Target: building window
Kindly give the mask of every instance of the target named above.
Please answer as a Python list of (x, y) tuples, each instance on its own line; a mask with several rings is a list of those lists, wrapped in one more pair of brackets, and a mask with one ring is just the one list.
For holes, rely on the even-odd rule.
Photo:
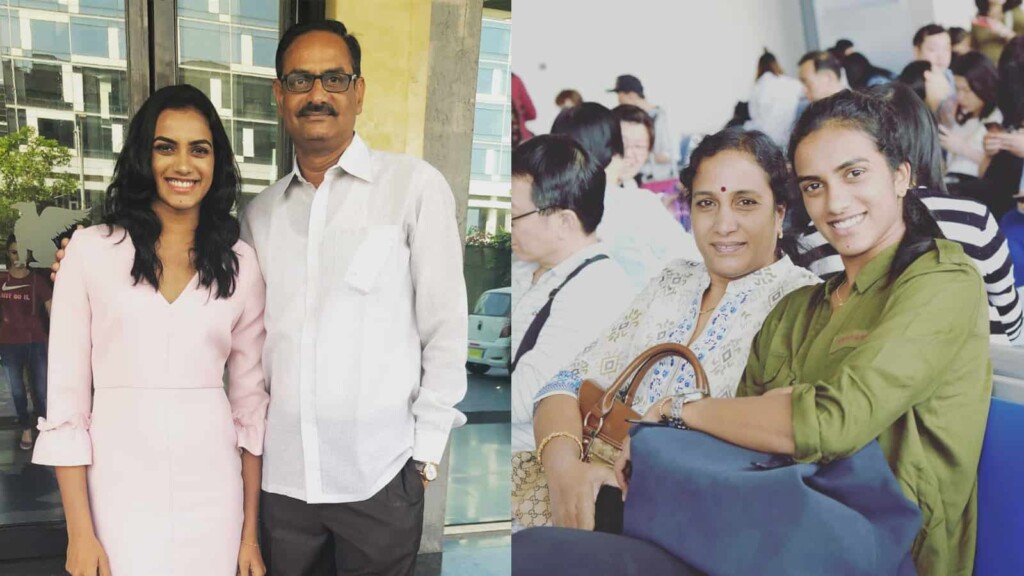
[(481, 41), (481, 53), (493, 56), (510, 56), (511, 29), (509, 24), (500, 22), (485, 21), (482, 28)]
[(126, 58), (126, 50), (124, 24), (102, 19), (86, 18), (71, 18), (71, 41), (73, 54), (83, 56), (105, 58), (113, 60), (122, 60)]
[(70, 38), (69, 27), (68, 23), (37, 20), (31, 19), (29, 27), (31, 38), (22, 38), (23, 48), (30, 49), (34, 57), (50, 57), (54, 59), (66, 61), (70, 60)]
[(273, 80), (269, 78), (236, 75), (232, 78), (234, 85), (234, 114), (247, 118), (272, 121), (277, 122), (277, 105), (273, 90)]
[(482, 136), (500, 138), (504, 135), (506, 131), (504, 110), (501, 106), (493, 105), (478, 104), (475, 115), (474, 136)]
[(45, 118), (39, 118), (37, 121), (38, 131), (39, 135), (51, 139), (56, 140), (59, 144), (68, 148), (75, 148), (74, 122), (69, 120), (61, 120)]
[(220, 69), (227, 69), (231, 62), (230, 45), (230, 37), (227, 33), (227, 28), (218, 24), (179, 19), (179, 38), (180, 64), (184, 66), (195, 66)]
[(115, 115), (127, 116), (129, 112), (129, 102), (127, 70), (75, 67), (74, 73), (81, 77), (84, 109), (88, 113), (99, 114), (104, 117)]
[(66, 110), (72, 110), (72, 102), (65, 99), (64, 68), (60, 65), (35, 62), (24, 60), (12, 60), (8, 62), (12, 73), (6, 81), (14, 86), (14, 102), (8, 100), (7, 105), (15, 104), (41, 107), (49, 109)]

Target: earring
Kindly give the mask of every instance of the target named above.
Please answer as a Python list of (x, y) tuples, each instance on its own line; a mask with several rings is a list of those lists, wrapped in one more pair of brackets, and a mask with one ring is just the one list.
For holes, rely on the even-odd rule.
[(782, 239), (784, 235), (783, 232), (784, 231), (779, 230), (778, 235), (777, 234), (778, 239)]

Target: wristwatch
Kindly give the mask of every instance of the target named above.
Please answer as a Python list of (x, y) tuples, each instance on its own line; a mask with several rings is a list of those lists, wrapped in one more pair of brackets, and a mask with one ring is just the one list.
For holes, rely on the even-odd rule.
[(691, 391), (679, 395), (673, 396), (670, 402), (669, 416), (664, 420), (670, 425), (680, 429), (690, 429), (683, 420), (682, 414), (684, 405), (704, 399), (709, 396), (703, 391)]
[(430, 462), (425, 462), (415, 461), (415, 466), (422, 478), (428, 482), (434, 481), (438, 477), (437, 464)]

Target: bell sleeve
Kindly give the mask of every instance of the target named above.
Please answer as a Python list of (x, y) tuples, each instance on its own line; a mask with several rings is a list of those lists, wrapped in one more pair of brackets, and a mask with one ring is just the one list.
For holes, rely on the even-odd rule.
[(92, 445), (89, 432), (92, 401), (92, 320), (88, 284), (85, 272), (85, 261), (91, 257), (91, 229), (76, 231), (66, 249), (56, 281), (52, 300), (48, 362), (47, 418), (39, 418), (38, 425), (40, 432), (32, 458), (34, 464), (58, 466), (92, 465)]

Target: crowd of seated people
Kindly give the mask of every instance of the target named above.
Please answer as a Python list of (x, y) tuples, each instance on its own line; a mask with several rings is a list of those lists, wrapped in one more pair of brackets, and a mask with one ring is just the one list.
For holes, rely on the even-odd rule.
[[(664, 358), (634, 384), (630, 407), (646, 420), (680, 424), (743, 447), (819, 464), (845, 458), (877, 439), (906, 496), (921, 508), (923, 526), (910, 551), (920, 574), (970, 574), (975, 551), (977, 469), (992, 382), (988, 344), (1024, 345), (1020, 292), (1024, 281), (1024, 36), (1013, 31), (1021, 3), (978, 2), (979, 15), (969, 31), (928, 24), (909, 41), (915, 57), (898, 76), (871, 63), (849, 39), (796, 61), (799, 80), (788, 77), (773, 54), (762, 53), (746, 116), (720, 132), (703, 137), (680, 163), (679, 188), (662, 202), (679, 221), (686, 213), (686, 255), (667, 256), (661, 218), (652, 216), (639, 172), (655, 161), (656, 121), (643, 106), (624, 103), (612, 111), (590, 102), (563, 111), (552, 131), (578, 140), (580, 162), (604, 168), (603, 215), (586, 250), (566, 258), (562, 273), (546, 278), (534, 263), (513, 296), (518, 330), (559, 331), (558, 362), (534, 362), (544, 370), (512, 371), (517, 451), (529, 452), (546, 480), (541, 520), (515, 517), (514, 573), (542, 574), (570, 564), (603, 574), (593, 560), (602, 548), (636, 558), (634, 569), (683, 571), (687, 562), (645, 542), (625, 542), (594, 535), (596, 500), (603, 486), (629, 487), (629, 442), (616, 462), (586, 461), (578, 394), (584, 380), (609, 384), (646, 348), (667, 342), (688, 346), (706, 371), (709, 386), (695, 401), (697, 370), (682, 358)], [(515, 221), (541, 210), (549, 189), (572, 195), (577, 178), (536, 170), (519, 174)], [(588, 256), (599, 252), (608, 256), (607, 270), (625, 269), (632, 291), (593, 272), (570, 279), (562, 291), (549, 289)], [(513, 167), (541, 161), (537, 149), (566, 145), (558, 137), (541, 137), (534, 148), (513, 152)], [(633, 76), (622, 76), (614, 91), (639, 87)], [(521, 357), (544, 354), (539, 343)], [(543, 328), (534, 327), (546, 303)], [(527, 230), (513, 227), (513, 241)]]

